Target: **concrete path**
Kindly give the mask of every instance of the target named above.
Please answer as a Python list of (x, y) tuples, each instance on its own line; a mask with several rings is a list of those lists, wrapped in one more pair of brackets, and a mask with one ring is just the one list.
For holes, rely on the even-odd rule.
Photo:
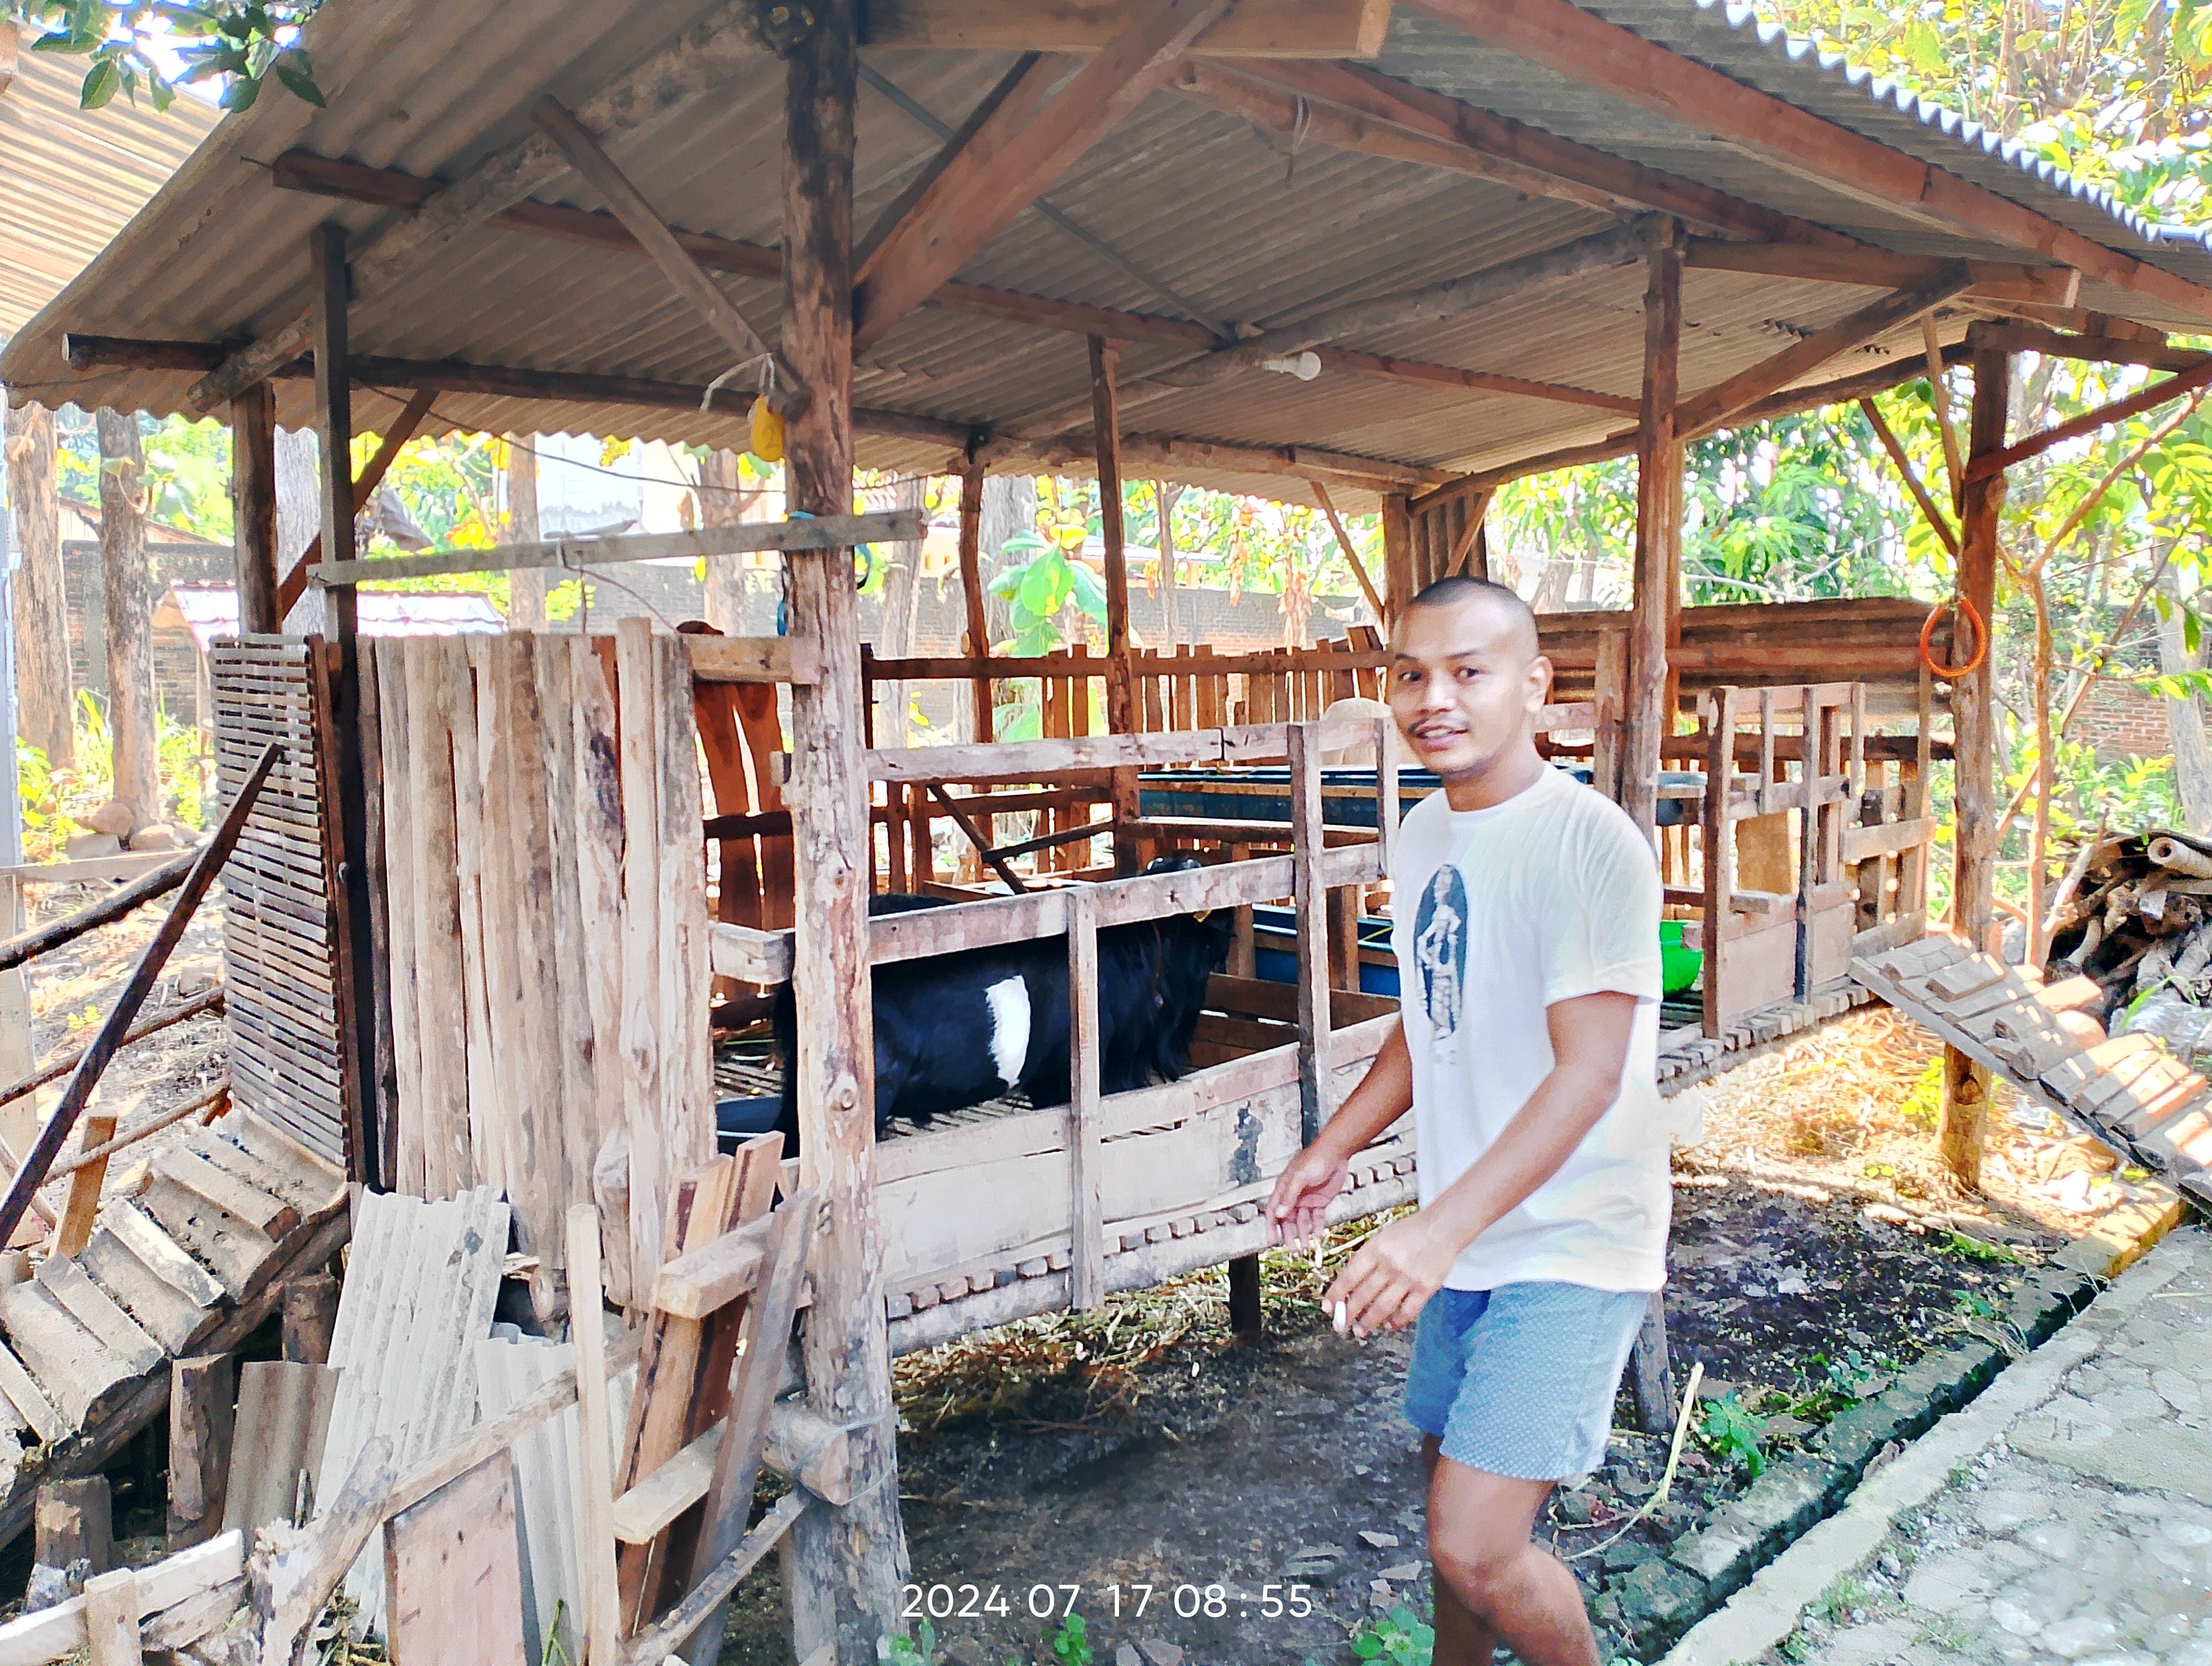
[(1725, 1666), (1765, 1657), (1811, 1666), (1935, 1666), (1935, 1663), (2073, 1663), (2073, 1666), (2212, 1666), (2212, 1231), (2188, 1226), (2172, 1234), (2048, 1345), (2007, 1370), (1988, 1392), (1872, 1476), (1845, 1510), (1808, 1535), (1672, 1652), (1668, 1666)]

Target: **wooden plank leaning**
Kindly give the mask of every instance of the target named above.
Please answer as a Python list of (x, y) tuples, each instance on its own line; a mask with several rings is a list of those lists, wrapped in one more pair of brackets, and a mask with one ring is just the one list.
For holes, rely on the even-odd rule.
[[(716, 1577), (742, 1550), (774, 1404), (819, 1215), (820, 1193), (808, 1188), (790, 1199), (772, 1216), (766, 1278), (749, 1304), (740, 1366), (736, 1371), (727, 1426), (705, 1503), (705, 1519), (689, 1571), (693, 1596), (680, 1602), (671, 1621), (679, 1621), (696, 1608), (696, 1598), (717, 1583)], [(681, 1656), (695, 1666), (717, 1666), (726, 1614), (720, 1596), (708, 1604)]]
[[(109, 1016), (85, 1054), (0, 1202), (0, 1243), (10, 1237), (83, 1112), (105, 1068), (113, 1056), (198, 907), (236, 844), (267, 776), (282, 755), (282, 748), (273, 742), (264, 749), (213, 838), (198, 852), (169, 915), (141, 958)], [(86, 1168), (76, 1176), (57, 1247), (59, 1254), (74, 1255), (88, 1239), (103, 1169)], [(78, 1207), (80, 1192), (88, 1192), (90, 1207)], [(70, 1229), (73, 1220), (81, 1226), (72, 1243)]]

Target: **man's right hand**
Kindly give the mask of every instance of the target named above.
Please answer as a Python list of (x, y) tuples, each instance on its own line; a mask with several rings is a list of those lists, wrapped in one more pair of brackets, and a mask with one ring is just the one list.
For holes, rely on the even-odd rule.
[(1295, 1248), (1320, 1237), (1328, 1205), (1345, 1187), (1348, 1175), (1348, 1160), (1327, 1150), (1325, 1141), (1317, 1141), (1295, 1156), (1279, 1177), (1267, 1207), (1270, 1243)]

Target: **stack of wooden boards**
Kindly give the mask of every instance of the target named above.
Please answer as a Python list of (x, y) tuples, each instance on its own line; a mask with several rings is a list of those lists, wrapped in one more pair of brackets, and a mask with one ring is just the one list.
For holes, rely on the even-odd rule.
[(2055, 1014), (2069, 1005), (2063, 984), (2046, 988), (1985, 953), (1974, 953), (1948, 937), (1931, 937), (1884, 954), (1853, 961), (1853, 977), (1972, 1059), (2069, 1116), (2124, 1157), (2167, 1176), (2203, 1207), (2212, 1207), (2212, 1092), (2204, 1079), (2174, 1060), (2154, 1037), (2128, 1033), (2085, 1048), (2062, 1026)]
[(105, 1197), (88, 1245), (75, 1257), (49, 1256), (29, 1279), (0, 1290), (0, 1476), (6, 1478), (0, 1537), (14, 1533), (27, 1518), (39, 1480), (94, 1469), (167, 1405), (171, 1359), (189, 1353), (218, 1353), (234, 1347), (270, 1316), (289, 1274), (319, 1271), (344, 1242), (349, 1226), (343, 1176), (250, 1112), (238, 1110), (212, 1129), (185, 1123), (155, 1144), (143, 1192)]
[(490, 1185), (511, 1201), (518, 1251), (532, 1257), (532, 1298), (541, 1322), (560, 1318), (566, 1210), (592, 1203), (606, 1224), (607, 1288), (619, 1304), (632, 1304), (631, 1269), (659, 1267), (663, 1223), (676, 1177), (714, 1155), (702, 812), (690, 666), (685, 643), (626, 619), (612, 638), (560, 635), (380, 639), (363, 661), (378, 711), (383, 863), (379, 879), (386, 927), (396, 1105), (393, 1190), (439, 1199)]

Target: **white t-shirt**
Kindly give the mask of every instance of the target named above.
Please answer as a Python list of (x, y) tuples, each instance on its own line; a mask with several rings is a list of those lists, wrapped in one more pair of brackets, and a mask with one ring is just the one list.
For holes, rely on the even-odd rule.
[(1659, 1016), (1661, 882), (1650, 843), (1618, 806), (1559, 769), (1548, 768), (1535, 783), (1501, 805), (1455, 812), (1440, 790), (1413, 807), (1403, 822), (1393, 875), (1394, 947), (1400, 970), (1402, 1018), (1412, 1062), (1420, 1204), (1426, 1207), (1488, 1149), (1554, 1067), (1546, 1009), (1558, 1001), (1609, 990), (1638, 997), (1620, 1095), (1552, 1177), (1462, 1253), (1445, 1285), (1482, 1291), (1522, 1280), (1559, 1281), (1614, 1292), (1655, 1290), (1663, 1285), (1671, 1127), (1654, 1082)]

